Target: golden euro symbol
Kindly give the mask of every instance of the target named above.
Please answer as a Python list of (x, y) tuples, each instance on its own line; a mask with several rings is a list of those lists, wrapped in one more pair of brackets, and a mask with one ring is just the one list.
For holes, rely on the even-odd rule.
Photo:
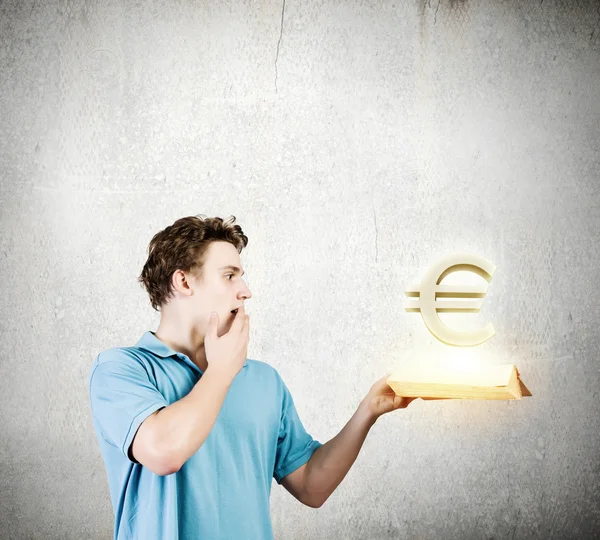
[(420, 311), (423, 319), (430, 332), (439, 340), (449, 345), (466, 347), (473, 346), (483, 343), (496, 333), (493, 326), (490, 322), (484, 327), (474, 331), (466, 332), (457, 332), (445, 325), (438, 316), (436, 312), (479, 312), (483, 301), (473, 303), (468, 301), (438, 301), (437, 298), (484, 298), (487, 292), (487, 284), (472, 286), (440, 285), (441, 281), (449, 274), (458, 271), (469, 271), (477, 273), (489, 283), (497, 267), (484, 258), (473, 254), (460, 253), (447, 256), (436, 263), (426, 272), (420, 286), (413, 286), (404, 292), (409, 297), (417, 297), (417, 300), (408, 300), (405, 305), (405, 310), (411, 312)]

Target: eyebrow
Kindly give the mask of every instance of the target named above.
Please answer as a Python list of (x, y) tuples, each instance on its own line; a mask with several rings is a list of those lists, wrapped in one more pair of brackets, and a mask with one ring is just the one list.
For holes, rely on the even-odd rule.
[[(225, 265), (227, 266), (220, 267), (219, 270), (229, 269), (234, 271), (235, 272), (240, 272), (241, 270), (240, 268), (232, 265)], [(243, 276), (245, 272), (242, 272), (242, 274)]]

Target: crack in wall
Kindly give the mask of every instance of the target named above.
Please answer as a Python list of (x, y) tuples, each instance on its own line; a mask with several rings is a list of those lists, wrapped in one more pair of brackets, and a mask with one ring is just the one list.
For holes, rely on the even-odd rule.
[(285, 0), (283, 0), (280, 29), (280, 34), (279, 39), (277, 43), (277, 47), (275, 63), (275, 84), (276, 94), (278, 90), (277, 87), (277, 77), (278, 73), (277, 68), (277, 64), (279, 52), (280, 45), (282, 37), (283, 27), (284, 16), (285, 6)]
[(515, 535), (517, 527), (520, 514), (521, 510), (519, 509), (518, 511), (516, 520), (511, 540), (514, 540)]

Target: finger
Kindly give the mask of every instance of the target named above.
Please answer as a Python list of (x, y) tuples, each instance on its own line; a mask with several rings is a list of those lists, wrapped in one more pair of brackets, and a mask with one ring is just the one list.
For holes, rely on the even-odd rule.
[(389, 383), (388, 385), (387, 380), (391, 374), (392, 373), (388, 373), (376, 381), (375, 385), (377, 389), (385, 389), (389, 388)]
[(405, 408), (415, 399), (414, 397), (398, 396), (399, 400), (398, 407), (396, 408)]
[(245, 318), (245, 310), (243, 304), (238, 310), (238, 311), (235, 316), (234, 320), (232, 324), (232, 328), (233, 330), (237, 330), (239, 333), (243, 327), (244, 322)]
[(213, 311), (209, 319), (206, 336), (210, 339), (217, 339), (218, 337), (217, 333), (219, 321), (219, 314)]

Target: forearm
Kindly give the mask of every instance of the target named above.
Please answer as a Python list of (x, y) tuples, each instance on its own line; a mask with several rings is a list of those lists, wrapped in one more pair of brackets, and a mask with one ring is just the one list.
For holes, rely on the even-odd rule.
[(361, 403), (352, 417), (340, 432), (332, 439), (315, 451), (307, 464), (305, 482), (307, 497), (321, 505), (340, 484), (355, 461), (370, 429), (377, 419), (367, 410), (366, 404)]
[(200, 379), (186, 396), (163, 409), (157, 415), (156, 433), (157, 445), (160, 449), (159, 453), (164, 456), (165, 461), (170, 464), (169, 469), (175, 472), (201, 447), (212, 429), (224, 402), (227, 393), (231, 384), (232, 379), (218, 371), (211, 371), (210, 365)]

